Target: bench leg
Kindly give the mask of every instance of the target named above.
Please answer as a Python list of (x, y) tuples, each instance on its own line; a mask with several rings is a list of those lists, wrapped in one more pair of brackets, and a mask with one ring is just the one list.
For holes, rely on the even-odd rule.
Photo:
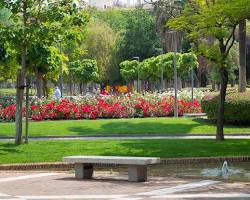
[(75, 177), (78, 179), (91, 179), (93, 174), (93, 165), (89, 164), (85, 164), (77, 163), (75, 165)]
[(147, 166), (133, 165), (128, 167), (128, 181), (133, 182), (143, 182), (147, 181)]

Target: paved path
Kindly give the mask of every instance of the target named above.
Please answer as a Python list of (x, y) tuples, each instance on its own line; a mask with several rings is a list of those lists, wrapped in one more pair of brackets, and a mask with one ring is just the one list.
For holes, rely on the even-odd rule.
[(134, 200), (185, 199), (250, 199), (249, 183), (232, 183), (214, 180), (189, 179), (170, 177), (149, 177), (149, 182), (139, 183), (132, 183), (127, 181), (126, 174), (122, 173), (114, 172), (111, 174), (107, 172), (96, 172), (93, 180), (76, 180), (73, 173), (63, 172), (55, 172), (51, 173), (45, 172), (16, 172), (0, 171), (0, 200), (59, 200), (68, 199), (72, 200), (79, 199), (86, 199), (90, 200), (94, 199), (107, 200)]
[[(100, 136), (41, 136), (31, 137), (28, 139), (33, 140), (117, 140), (126, 139), (130, 140), (131, 139), (215, 139), (215, 135), (203, 134), (204, 135), (198, 134), (191, 135), (179, 134), (180, 135), (172, 134), (171, 135), (167, 134), (169, 135), (126, 135)], [(225, 135), (226, 140), (227, 139), (250, 139), (250, 134), (231, 134), (229, 135)], [(8, 137), (0, 137), (0, 141), (7, 141), (14, 140), (14, 138)]]

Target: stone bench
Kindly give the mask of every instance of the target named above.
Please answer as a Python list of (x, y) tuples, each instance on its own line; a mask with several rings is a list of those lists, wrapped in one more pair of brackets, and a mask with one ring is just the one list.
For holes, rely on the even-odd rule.
[(206, 113), (185, 113), (184, 112), (183, 117), (207, 117)]
[(128, 181), (135, 182), (142, 182), (147, 181), (147, 166), (149, 165), (156, 164), (160, 163), (160, 158), (140, 157), (131, 157), (109, 156), (70, 156), (68, 157), (64, 157), (64, 161), (70, 163), (74, 163), (75, 165), (75, 177), (78, 179), (91, 179), (93, 174), (93, 168), (94, 164), (109, 164), (124, 165), (128, 166)]

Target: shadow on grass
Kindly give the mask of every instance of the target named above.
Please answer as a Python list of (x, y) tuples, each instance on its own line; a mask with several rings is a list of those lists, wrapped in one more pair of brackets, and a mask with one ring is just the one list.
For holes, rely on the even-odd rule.
[(140, 156), (151, 157), (153, 156), (165, 158), (195, 157), (228, 156), (248, 156), (250, 152), (250, 148), (249, 147), (250, 141), (240, 140), (227, 140), (223, 142), (214, 140), (169, 140), (155, 140), (150, 140), (125, 141), (120, 143), (120, 149), (117, 147), (116, 151), (104, 150), (102, 154), (104, 156), (108, 156), (117, 155), (117, 152), (119, 152), (119, 156)]
[(10, 153), (22, 153), (18, 150), (17, 149), (17, 145), (9, 143), (3, 143), (5, 144), (0, 144), (0, 155), (2, 155)]
[[(68, 130), (77, 134), (81, 135), (110, 134), (186, 134), (190, 133), (192, 129), (196, 128), (201, 127), (204, 125), (207, 125), (207, 123), (200, 119), (196, 119), (192, 120), (194, 123), (187, 123), (179, 121), (180, 122), (176, 123), (170, 121), (167, 123), (161, 123), (157, 122), (157, 120), (154, 122), (139, 122), (133, 123), (132, 119), (131, 122), (119, 122), (121, 121), (106, 123), (108, 124), (103, 124), (100, 129), (96, 129), (83, 126), (79, 126), (69, 127)], [(210, 124), (211, 127), (214, 124)]]
[[(224, 124), (225, 127), (228, 128), (249, 128), (249, 133), (250, 131), (250, 124), (249, 122), (245, 122), (229, 121), (225, 121)], [(196, 122), (205, 124), (210, 125), (216, 126), (217, 122), (217, 120), (215, 119), (205, 119), (199, 118), (191, 120)]]

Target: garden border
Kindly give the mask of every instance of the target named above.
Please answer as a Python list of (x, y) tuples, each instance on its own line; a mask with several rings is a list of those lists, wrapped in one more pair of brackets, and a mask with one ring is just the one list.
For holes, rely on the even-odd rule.
[[(183, 137), (193, 137), (198, 136), (196, 137), (204, 136), (204, 139), (206, 139), (205, 137), (209, 136), (209, 137), (213, 136), (215, 137), (216, 135), (212, 133), (207, 133), (201, 134), (203, 133), (191, 134), (176, 133), (174, 134), (170, 133), (154, 134), (151, 133), (147, 134), (127, 134), (123, 133), (125, 134), (103, 134), (83, 135), (74, 135), (56, 136), (58, 135), (52, 136), (29, 136), (29, 139), (34, 140), (44, 140), (63, 139), (76, 139), (81, 138), (79, 139), (98, 138), (105, 138), (109, 139), (109, 137), (116, 138), (131, 137), (152, 137), (152, 139), (159, 137), (173, 137), (173, 139)], [(233, 133), (231, 134), (227, 133), (223, 134), (227, 137), (228, 136), (246, 136), (246, 137), (250, 136), (250, 132), (246, 132), (248, 133)], [(13, 140), (16, 139), (12, 136), (0, 136), (0, 140)]]
[[(217, 162), (223, 163), (225, 160), (229, 162), (250, 162), (250, 156), (237, 156), (233, 157), (201, 157), (181, 158), (161, 158), (161, 164), (165, 165), (168, 164), (184, 164), (203, 163), (219, 163)], [(1, 164), (0, 166), (0, 170), (31, 170), (46, 169), (50, 169), (65, 170), (72, 169), (74, 168), (74, 164), (62, 162), (48, 162), (44, 163), (28, 163), (8, 164)], [(117, 166), (121, 166), (119, 165), (109, 164), (103, 165), (105, 164), (99, 164), (98, 167)]]

